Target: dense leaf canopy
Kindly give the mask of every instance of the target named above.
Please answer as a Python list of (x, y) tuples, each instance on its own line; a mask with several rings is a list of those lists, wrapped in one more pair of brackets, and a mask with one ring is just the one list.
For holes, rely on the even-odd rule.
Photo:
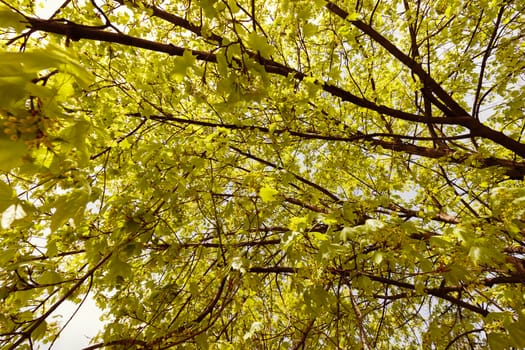
[(517, 0), (332, 0), (133, 0), (67, 0), (50, 18), (39, 18), (32, 0), (1, 0), (0, 105), (0, 346), (4, 349), (31, 349), (37, 341), (51, 344), (62, 330), (54, 321), (55, 310), (67, 299), (80, 304), (86, 296), (94, 299), (104, 314), (105, 325), (88, 349), (340, 349), (411, 348), (462, 349), (525, 347), (525, 158), (525, 3)]

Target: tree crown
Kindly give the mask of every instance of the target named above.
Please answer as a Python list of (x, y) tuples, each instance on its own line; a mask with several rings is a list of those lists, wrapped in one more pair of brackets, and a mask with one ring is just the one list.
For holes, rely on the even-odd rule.
[(0, 343), (5, 349), (32, 348), (35, 341), (52, 343), (62, 330), (53, 320), (55, 309), (67, 299), (79, 303), (89, 294), (104, 312), (105, 325), (89, 349), (110, 348), (163, 349), (180, 346), (209, 349), (254, 348), (438, 348), (525, 347), (525, 276), (524, 133), (525, 9), (519, 1), (307, 1), (303, 0), (91, 1), (66, 0), (50, 18), (37, 17), (32, 1), (0, 0), (0, 20), (5, 48), (0, 54), (0, 209), (2, 225), (0, 260)]

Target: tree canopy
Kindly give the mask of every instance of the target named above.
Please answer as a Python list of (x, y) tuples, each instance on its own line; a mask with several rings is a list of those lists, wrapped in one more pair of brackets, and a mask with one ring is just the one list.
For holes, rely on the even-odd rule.
[(0, 125), (0, 344), (2, 349), (32, 349), (37, 342), (51, 344), (62, 331), (54, 318), (57, 307), (67, 300), (80, 304), (88, 296), (104, 311), (104, 326), (88, 349), (348, 349), (400, 348), (464, 349), (525, 347), (525, 142), (525, 3), (515, 0), (331, 0), (66, 0), (50, 18), (39, 18), (33, 0), (0, 0)]

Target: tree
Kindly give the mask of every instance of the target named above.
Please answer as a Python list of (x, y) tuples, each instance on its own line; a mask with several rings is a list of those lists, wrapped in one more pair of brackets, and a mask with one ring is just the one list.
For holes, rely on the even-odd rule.
[(0, 20), (5, 49), (0, 55), (0, 98), (2, 130), (0, 137), (0, 210), (2, 217), (0, 268), (0, 343), (3, 349), (31, 349), (36, 341), (51, 343), (61, 331), (53, 321), (54, 310), (67, 299), (79, 303), (89, 294), (105, 313), (106, 324), (89, 349), (194, 349), (430, 348), (443, 349), (525, 347), (525, 195), (524, 90), (525, 5), (519, 1), (367, 1), (282, 0), (92, 1), (66, 0), (51, 18), (38, 18), (32, 1), (1, 0)]

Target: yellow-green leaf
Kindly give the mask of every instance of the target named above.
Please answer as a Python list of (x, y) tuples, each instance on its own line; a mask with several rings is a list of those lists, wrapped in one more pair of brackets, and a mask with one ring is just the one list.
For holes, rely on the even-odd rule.
[(268, 186), (265, 186), (261, 188), (259, 192), (259, 195), (263, 202), (271, 202), (276, 200), (276, 196), (280, 193), (278, 191)]

